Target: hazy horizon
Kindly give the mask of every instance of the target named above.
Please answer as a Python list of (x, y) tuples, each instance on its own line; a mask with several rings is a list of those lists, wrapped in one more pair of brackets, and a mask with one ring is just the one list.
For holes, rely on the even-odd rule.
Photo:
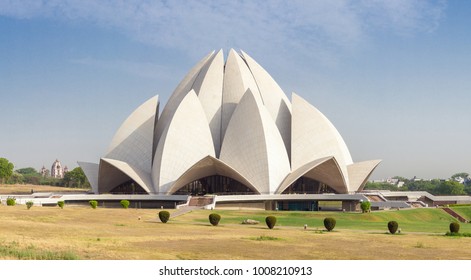
[(226, 57), (230, 48), (246, 52), (271, 74), (291, 100), (291, 91), (301, 96), (327, 116), (343, 137), (355, 162), (376, 159), (383, 160), (370, 179), (378, 179), (392, 177), (447, 178), (456, 173), (471, 172), (470, 128), (471, 73), (471, 20), (467, 14), (471, 9), (471, 1), (400, 1), (282, 1), (254, 2), (172, 1), (136, 1), (113, 4), (106, 1), (44, 1), (0, 2), (0, 29), (2, 36), (0, 47), (0, 108), (4, 121), (0, 136), (0, 155), (15, 164), (15, 169), (29, 167), (39, 170), (44, 165), (48, 170), (56, 158), (73, 170), (79, 160), (98, 163), (119, 126), (135, 108), (154, 95), (159, 95), (162, 110), (173, 90), (192, 66), (211, 51), (223, 49)]

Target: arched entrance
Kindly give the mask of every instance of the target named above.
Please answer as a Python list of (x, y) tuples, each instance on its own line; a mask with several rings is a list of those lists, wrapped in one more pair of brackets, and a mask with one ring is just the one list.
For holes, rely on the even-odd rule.
[(333, 193), (337, 193), (334, 189), (327, 185), (323, 183), (313, 179), (305, 177), (301, 177), (298, 179), (292, 184), (283, 191), (282, 194), (312, 194)]
[(220, 175), (213, 175), (198, 179), (188, 184), (177, 190), (174, 194), (177, 195), (194, 195), (192, 196), (209, 194), (228, 195), (239, 195), (256, 194), (255, 192), (245, 185), (238, 181), (229, 177), (224, 176)]
[(133, 180), (129, 180), (117, 186), (110, 191), (111, 194), (147, 194), (147, 192), (138, 184)]

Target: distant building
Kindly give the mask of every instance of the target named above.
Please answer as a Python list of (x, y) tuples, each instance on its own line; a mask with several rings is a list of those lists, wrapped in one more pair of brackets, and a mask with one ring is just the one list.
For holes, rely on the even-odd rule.
[(60, 161), (56, 159), (53, 164), (51, 168), (51, 177), (56, 178), (62, 179), (64, 176), (64, 174), (68, 172), (68, 169), (66, 165), (63, 169)]
[(464, 184), (465, 182), (465, 178), (464, 178), (460, 176), (456, 177), (455, 176), (454, 181), (455, 181), (461, 184)]
[(392, 178), (388, 178), (387, 180), (386, 178), (386, 182), (394, 185), (397, 185), (399, 181), (399, 179)]
[(418, 178), (415, 176), (411, 179), (411, 181), (416, 182), (424, 181), (424, 179)]
[(40, 171), (41, 176), (44, 177), (48, 177), (50, 175), (50, 171), (47, 169), (46, 169), (44, 165), (43, 166)]
[(374, 180), (371, 182), (376, 183), (387, 183), (398, 187), (399, 188), (403, 186), (404, 186), (405, 182), (400, 180), (396, 178), (386, 178), (388, 179), (384, 179)]

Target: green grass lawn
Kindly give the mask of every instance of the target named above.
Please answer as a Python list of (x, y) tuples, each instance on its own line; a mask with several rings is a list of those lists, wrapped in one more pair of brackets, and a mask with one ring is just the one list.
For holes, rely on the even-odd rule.
[[(394, 211), (378, 211), (369, 213), (317, 212), (263, 211), (241, 211), (219, 210), (212, 211), (222, 216), (220, 225), (241, 224), (244, 219), (251, 219), (260, 221), (260, 225), (265, 226), (265, 216), (272, 215), (277, 218), (277, 226), (303, 227), (306, 223), (309, 228), (313, 228), (324, 229), (323, 222), (324, 218), (328, 217), (332, 217), (336, 219), (336, 229), (368, 230), (379, 231), (387, 231), (387, 222), (394, 220), (398, 222), (402, 232), (419, 232), (444, 233), (448, 230), (450, 222), (457, 221), (441, 209), (431, 208), (427, 209), (417, 209)], [(208, 223), (208, 216), (210, 212), (206, 211), (195, 211), (175, 220)], [(471, 224), (461, 224), (461, 232), (471, 232)]]
[[(160, 222), (157, 216), (160, 209), (140, 209), (73, 207), (33, 207), (28, 211), (24, 205), (11, 206), (0, 206), (0, 219), (2, 223), (0, 230), (0, 259), (94, 259), (98, 260), (117, 259), (208, 259), (307, 259), (412, 259), (470, 259), (471, 238), (462, 236), (450, 237), (445, 235), (453, 218), (438, 208), (391, 211), (380, 211), (369, 213), (261, 211), (225, 210), (196, 210), (171, 219), (165, 224)], [(333, 232), (324, 231), (323, 221), (324, 217), (333, 217), (338, 221)], [(402, 234), (386, 234), (389, 220), (396, 220), (402, 230)], [(272, 231), (266, 227), (265, 217), (269, 215), (277, 216), (278, 223)], [(215, 212), (222, 216), (219, 226), (210, 226), (208, 215)], [(249, 218), (260, 221), (259, 225), (241, 225), (242, 221)], [(462, 233), (471, 234), (471, 224), (460, 223)], [(302, 228), (304, 224), (308, 225), (307, 231)]]

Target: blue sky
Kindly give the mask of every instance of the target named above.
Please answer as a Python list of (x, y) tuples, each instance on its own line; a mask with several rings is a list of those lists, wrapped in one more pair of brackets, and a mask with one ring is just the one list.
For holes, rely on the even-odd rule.
[(408, 177), (445, 178), (457, 172), (471, 172), (470, 126), (471, 114), (471, 20), (468, 15), (471, 10), (470, 1), (199, 1), (0, 1), (0, 111), (3, 119), (0, 134), (0, 157), (7, 157), (17, 168), (50, 166), (56, 157), (72, 169), (78, 161), (98, 162), (119, 125), (139, 105), (158, 93), (163, 105), (180, 80), (193, 65), (213, 49), (243, 49), (270, 73), (289, 97), (293, 91), (302, 96), (324, 113), (338, 129), (348, 146), (354, 160), (383, 159), (372, 178), (384, 178), (397, 175)]

